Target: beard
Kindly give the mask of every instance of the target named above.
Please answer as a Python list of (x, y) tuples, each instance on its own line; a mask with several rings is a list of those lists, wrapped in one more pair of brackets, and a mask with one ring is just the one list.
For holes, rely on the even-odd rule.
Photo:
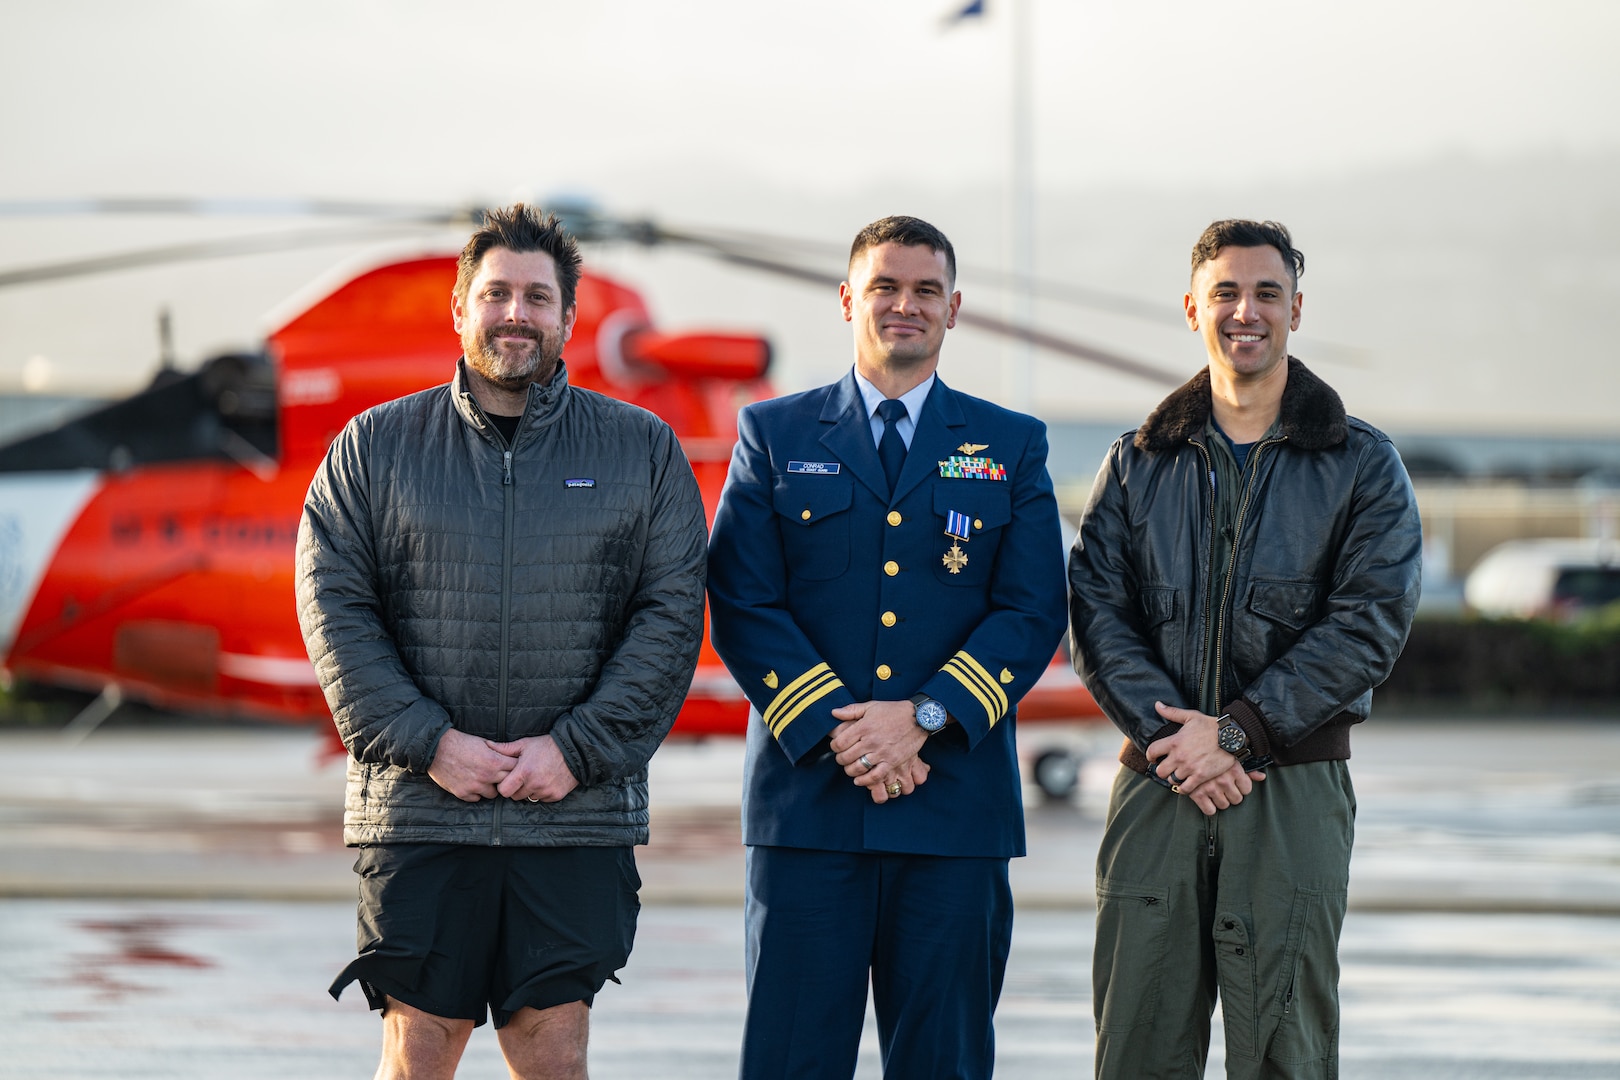
[(518, 333), (529, 339), (530, 344), (514, 352), (509, 345), (504, 347), (495, 340), (495, 330), (471, 328), (462, 336), (463, 349), (468, 365), (487, 380), (504, 390), (512, 392), (523, 391), (531, 382), (548, 382), (556, 368), (562, 352), (561, 335), (548, 336), (533, 328), (501, 329), (505, 333)]

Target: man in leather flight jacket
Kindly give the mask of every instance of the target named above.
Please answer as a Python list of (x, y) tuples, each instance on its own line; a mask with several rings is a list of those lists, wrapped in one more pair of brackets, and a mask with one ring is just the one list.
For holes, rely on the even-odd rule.
[(1347, 766), (1350, 728), (1368, 716), (1373, 688), (1385, 679), (1404, 644), (1419, 594), (1421, 534), (1410, 479), (1387, 436), (1345, 412), (1338, 395), (1287, 352), (1287, 335), (1300, 324), (1302, 259), (1285, 228), (1272, 222), (1220, 221), (1210, 226), (1195, 246), (1186, 320), (1203, 337), (1210, 364), (1112, 447), (1095, 481), (1068, 564), (1075, 667), (1107, 714), (1127, 736), (1098, 861), (1098, 919), (1093, 970), (1097, 1077), (1202, 1076), (1217, 988), (1222, 1005), (1228, 1077), (1336, 1077), (1338, 1040), (1337, 943), (1344, 916), (1355, 802)]

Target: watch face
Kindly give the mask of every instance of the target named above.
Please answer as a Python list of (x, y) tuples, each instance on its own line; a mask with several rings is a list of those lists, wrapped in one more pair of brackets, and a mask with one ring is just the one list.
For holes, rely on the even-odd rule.
[(945, 726), (947, 715), (946, 708), (939, 702), (931, 700), (922, 703), (916, 707), (916, 720), (918, 724), (931, 733), (939, 730)]
[(1246, 750), (1248, 746), (1248, 737), (1244, 729), (1233, 721), (1227, 720), (1218, 727), (1218, 744), (1222, 750), (1235, 755)]

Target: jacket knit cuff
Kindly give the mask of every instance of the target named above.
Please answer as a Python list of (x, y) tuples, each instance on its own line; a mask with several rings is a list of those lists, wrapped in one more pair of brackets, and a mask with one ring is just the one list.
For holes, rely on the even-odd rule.
[(1226, 706), (1225, 712), (1235, 722), (1241, 726), (1248, 736), (1249, 746), (1246, 756), (1263, 757), (1273, 753), (1270, 736), (1262, 715), (1256, 706), (1242, 697), (1235, 699)]
[[(1137, 747), (1131, 739), (1127, 738), (1123, 744), (1119, 759), (1121, 763), (1138, 773), (1145, 774), (1149, 765), (1149, 761), (1143, 749)], [(1173, 722), (1167, 722), (1147, 740), (1147, 745), (1174, 734), (1180, 729), (1181, 725)]]
[[(1270, 754), (1274, 758), (1273, 765), (1280, 766), (1330, 760), (1347, 760), (1350, 756), (1350, 728), (1364, 718), (1348, 713), (1338, 714), (1295, 743), (1285, 746), (1270, 741), (1269, 733), (1262, 725), (1257, 729), (1249, 727), (1247, 720), (1261, 716), (1251, 703), (1239, 698), (1228, 709), (1229, 715), (1251, 733), (1250, 755)], [(1119, 762), (1138, 773), (1145, 774), (1148, 766), (1146, 755), (1127, 738), (1120, 754)], [(1257, 743), (1252, 735), (1255, 730), (1260, 731), (1264, 740)], [(1153, 738), (1158, 739), (1171, 732), (1162, 728)]]

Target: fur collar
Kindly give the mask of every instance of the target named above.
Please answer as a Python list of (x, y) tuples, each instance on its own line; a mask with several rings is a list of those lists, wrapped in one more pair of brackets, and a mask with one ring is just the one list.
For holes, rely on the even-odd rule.
[[(1348, 433), (1346, 412), (1338, 394), (1291, 355), (1288, 359), (1288, 377), (1280, 409), (1281, 432), (1294, 445), (1307, 450), (1326, 449), (1344, 442)], [(1145, 451), (1162, 451), (1179, 445), (1203, 432), (1211, 411), (1210, 375), (1207, 367), (1161, 402), (1135, 433), (1134, 446)]]

